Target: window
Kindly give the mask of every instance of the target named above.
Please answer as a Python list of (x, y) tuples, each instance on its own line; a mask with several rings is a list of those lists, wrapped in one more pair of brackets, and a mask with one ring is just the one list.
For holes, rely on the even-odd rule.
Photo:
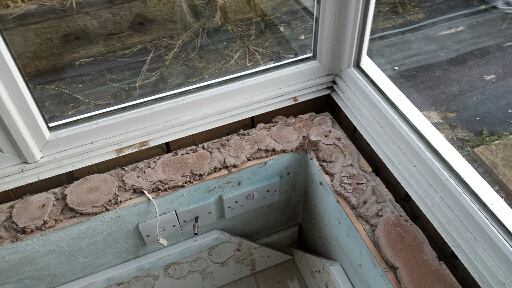
[[(450, 69), (436, 64), (422, 68), (436, 57), (448, 59), (463, 49), (460, 45), (438, 47), (432, 32), (412, 40), (405, 38), (424, 29), (434, 29), (435, 19), (445, 24), (451, 20), (444, 13), (453, 13), (455, 18), (462, 19), (487, 7), (464, 7), (456, 11), (434, 7), (438, 5), (447, 5), (453, 8), (454, 2), (424, 1), (425, 22), (420, 24), (422, 11), (415, 5), (422, 2), (391, 1), (381, 2), (377, 5), (372, 1), (366, 10), (359, 31), (361, 35), (360, 46), (361, 52), (354, 68), (344, 69), (336, 80), (334, 97), (386, 164), (477, 280), (484, 287), (508, 286), (511, 280), (507, 268), (511, 263), (511, 209), (505, 203), (471, 166), (425, 117), (414, 104), (414, 98), (424, 97), (430, 90), (424, 87), (426, 81), (417, 78), (413, 67), (418, 65), (426, 73), (446, 73), (446, 77), (459, 76)], [(438, 36), (464, 31), (458, 26), (440, 30)], [(415, 53), (419, 63), (404, 59)], [(442, 84), (438, 81), (430, 84), (429, 88)], [(396, 37), (402, 37), (396, 42), (389, 44)], [(427, 102), (433, 99), (425, 97), (422, 101)], [(414, 94), (403, 94), (414, 89)], [(453, 34), (448, 42), (456, 40)], [(396, 13), (409, 13), (399, 17)], [(387, 39), (379, 42), (379, 36)], [(409, 80), (405, 86), (403, 77)], [(433, 50), (429, 55), (427, 49)], [(405, 70), (400, 74), (400, 68)]]
[(312, 57), (315, 19), (315, 2), (311, 0), (302, 2), (293, 0), (207, 1), (202, 0), (153, 2), (135, 1), (111, 1), (107, 4), (102, 2), (70, 0), (47, 3), (37, 1), (3, 2), (0, 8), (1, 31), (8, 46), (42, 115), (50, 128), (70, 122), (181, 92), (258, 70)]
[[(316, 5), (314, 1), (286, 0), (289, 5), (284, 5), (282, 1), (218, 1), (219, 7), (202, 7), (211, 1), (193, 1), (172, 1), (170, 9), (185, 10), (191, 13), (190, 17), (178, 13), (186, 25), (177, 31), (166, 31), (157, 25), (168, 25), (169, 15), (148, 8), (144, 1), (125, 1), (99, 4), (78, 1), (43, 3), (39, 1), (4, 2), (0, 14), (3, 39), (0, 43), (0, 85), (2, 128), (5, 133), (2, 146), (3, 189), (99, 161), (114, 157), (192, 133), (201, 131), (252, 115), (256, 111), (267, 111), (278, 105), (282, 106), (327, 94), (334, 76), (329, 72), (335, 64), (331, 61), (332, 49), (329, 45), (313, 46), (313, 42), (332, 43), (332, 20), (340, 3)], [(106, 11), (111, 14), (133, 11), (122, 17), (112, 17), (118, 26), (106, 28), (99, 15)], [(36, 45), (24, 43), (27, 33), (46, 43)], [(177, 33), (168, 46), (159, 33)], [(114, 39), (127, 36), (135, 38), (137, 43), (118, 43)], [(70, 48), (52, 52), (49, 46), (67, 43)], [(44, 48), (45, 53), (56, 53), (62, 57), (45, 55), (37, 56), (37, 47)], [(167, 65), (157, 58), (174, 53)], [(146, 102), (132, 109), (118, 109), (138, 102)], [(75, 120), (102, 112), (100, 117)], [(139, 9), (128, 9), (122, 5), (140, 5)], [(35, 8), (47, 11), (43, 13), (30, 14)], [(126, 31), (128, 36), (114, 33), (116, 29)], [(215, 15), (202, 15), (207, 11), (213, 11)], [(164, 68), (174, 76), (165, 76)], [(78, 22), (77, 17), (91, 20)], [(156, 98), (166, 98), (161, 101), (149, 101)], [(166, 80), (178, 81), (167, 85)], [(236, 81), (223, 81), (236, 77)], [(16, 29), (11, 22), (21, 26)], [(113, 76), (119, 82), (111, 82)]]
[[(512, 182), (507, 185), (507, 171), (501, 171), (512, 156), (512, 151), (507, 150), (506, 139), (512, 131), (512, 87), (511, 70), (512, 34), (507, 27), (512, 18), (511, 9), (492, 2), (496, 7), (483, 1), (464, 2), (460, 3), (424, 1), (403, 1), (376, 3), (368, 50), (368, 55), (375, 63), (461, 154), (485, 179), (508, 205), (512, 207)], [(494, 145), (488, 144), (502, 140)]]
[[(384, 30), (372, 33), (372, 17), (382, 9), (373, 1), (351, 0), (322, 1), (317, 7), (315, 26), (317, 40), (313, 58), (246, 75), (235, 80), (193, 89), (157, 102), (150, 101), (133, 109), (122, 109), (85, 122), (78, 122), (49, 129), (30, 91), (16, 65), (4, 41), (0, 41), (0, 132), (0, 189), (5, 189), (111, 158), (139, 149), (205, 130), (253, 115), (330, 93), (416, 202), (481, 285), (485, 287), (511, 286), (512, 282), (508, 267), (512, 267), (511, 210), (496, 193), (411, 102), (413, 94), (404, 94), (405, 88), (392, 76), (407, 66), (390, 64), (391, 70), (382, 69), (386, 62), (379, 62), (376, 56), (382, 49), (375, 50), (373, 44), (381, 37), (389, 39), (429, 27), (433, 22), (407, 29), (423, 21), (416, 16), (415, 2), (399, 2), (394, 8), (414, 16), (401, 17), (399, 27), (386, 27), (387, 20), (375, 20)], [(480, 6), (447, 12), (462, 20), (474, 14), (499, 12), (490, 7), (482, 12)], [(426, 21), (434, 20), (451, 21), (443, 11), (432, 8)], [(241, 57), (240, 61), (248, 59), (265, 68), (255, 56)], [(306, 48), (294, 58), (310, 57)], [(492, 77), (488, 81), (500, 81), (496, 73), (481, 75)], [(453, 33), (467, 32), (457, 26), (439, 32), (455, 29)], [(291, 42), (302, 39), (300, 34), (285, 39)], [(380, 57), (384, 61), (394, 61), (396, 55)], [(308, 6), (306, 0), (293, 0), (295, 4)], [(140, 63), (146, 63), (151, 51), (146, 49), (146, 55)], [(71, 0), (67, 9), (73, 14), (75, 9)], [(443, 53), (453, 53), (449, 46)], [(377, 36), (398, 29), (404, 30)], [(160, 95), (154, 92), (142, 96)], [(81, 4), (77, 0), (77, 11)]]

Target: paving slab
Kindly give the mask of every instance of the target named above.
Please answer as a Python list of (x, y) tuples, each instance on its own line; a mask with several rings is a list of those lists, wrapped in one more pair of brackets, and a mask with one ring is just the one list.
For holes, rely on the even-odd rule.
[(473, 156), (486, 167), (488, 171), (492, 174), (505, 186), (510, 190), (512, 190), (512, 137), (508, 137), (502, 140), (494, 142), (490, 144), (479, 147), (473, 150)]

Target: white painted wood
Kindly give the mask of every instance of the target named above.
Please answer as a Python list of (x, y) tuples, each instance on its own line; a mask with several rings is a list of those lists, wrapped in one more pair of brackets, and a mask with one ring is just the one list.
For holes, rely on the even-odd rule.
[[(512, 265), (512, 254), (510, 234), (504, 229), (511, 223), (496, 221), (475, 196), (471, 190), (445, 161), (415, 129), (431, 129), (421, 131), (431, 142), (445, 141), (434, 128), (428, 128), (429, 124), (409, 102), (405, 97), (391, 104), (389, 99), (383, 97), (354, 69), (349, 69), (343, 72), (343, 79), (336, 77), (336, 92), (331, 95), (347, 114), (368, 142), (375, 150), (404, 187), (472, 274), (483, 287), (499, 287), (512, 286), (512, 281), (509, 269)], [(410, 121), (419, 121), (420, 127), (412, 128)], [(487, 184), (482, 184), (476, 190), (486, 189)], [(399, 105), (401, 110), (397, 111), (393, 105)], [(457, 158), (459, 153), (455, 152), (450, 155)], [(502, 204), (495, 203), (495, 207)], [(510, 221), (510, 218), (502, 220)]]
[(62, 288), (69, 287), (103, 287), (133, 280), (137, 277), (152, 277), (147, 281), (152, 281), (155, 287), (189, 288), (194, 287), (218, 287), (245, 277), (291, 259), (292, 257), (283, 253), (263, 247), (243, 239), (218, 230), (215, 230), (179, 243), (114, 267), (61, 286)]
[(353, 286), (339, 263), (312, 255), (292, 248), (294, 259), (308, 287), (352, 288)]

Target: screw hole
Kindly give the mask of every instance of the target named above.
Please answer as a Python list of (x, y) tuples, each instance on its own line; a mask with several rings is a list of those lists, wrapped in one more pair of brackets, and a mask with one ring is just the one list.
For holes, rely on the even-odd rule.
[(149, 235), (145, 236), (149, 238), (151, 236)]
[(235, 201), (235, 203), (238, 203), (238, 201)]
[(212, 214), (212, 212), (208, 212), (208, 214)]

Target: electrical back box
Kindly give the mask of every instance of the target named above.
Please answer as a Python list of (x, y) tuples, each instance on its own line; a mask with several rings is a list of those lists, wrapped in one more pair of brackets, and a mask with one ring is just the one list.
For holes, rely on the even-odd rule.
[(229, 218), (246, 212), (269, 204), (279, 200), (279, 186), (280, 180), (274, 178), (272, 182), (247, 190), (234, 194), (222, 195), (225, 218)]

